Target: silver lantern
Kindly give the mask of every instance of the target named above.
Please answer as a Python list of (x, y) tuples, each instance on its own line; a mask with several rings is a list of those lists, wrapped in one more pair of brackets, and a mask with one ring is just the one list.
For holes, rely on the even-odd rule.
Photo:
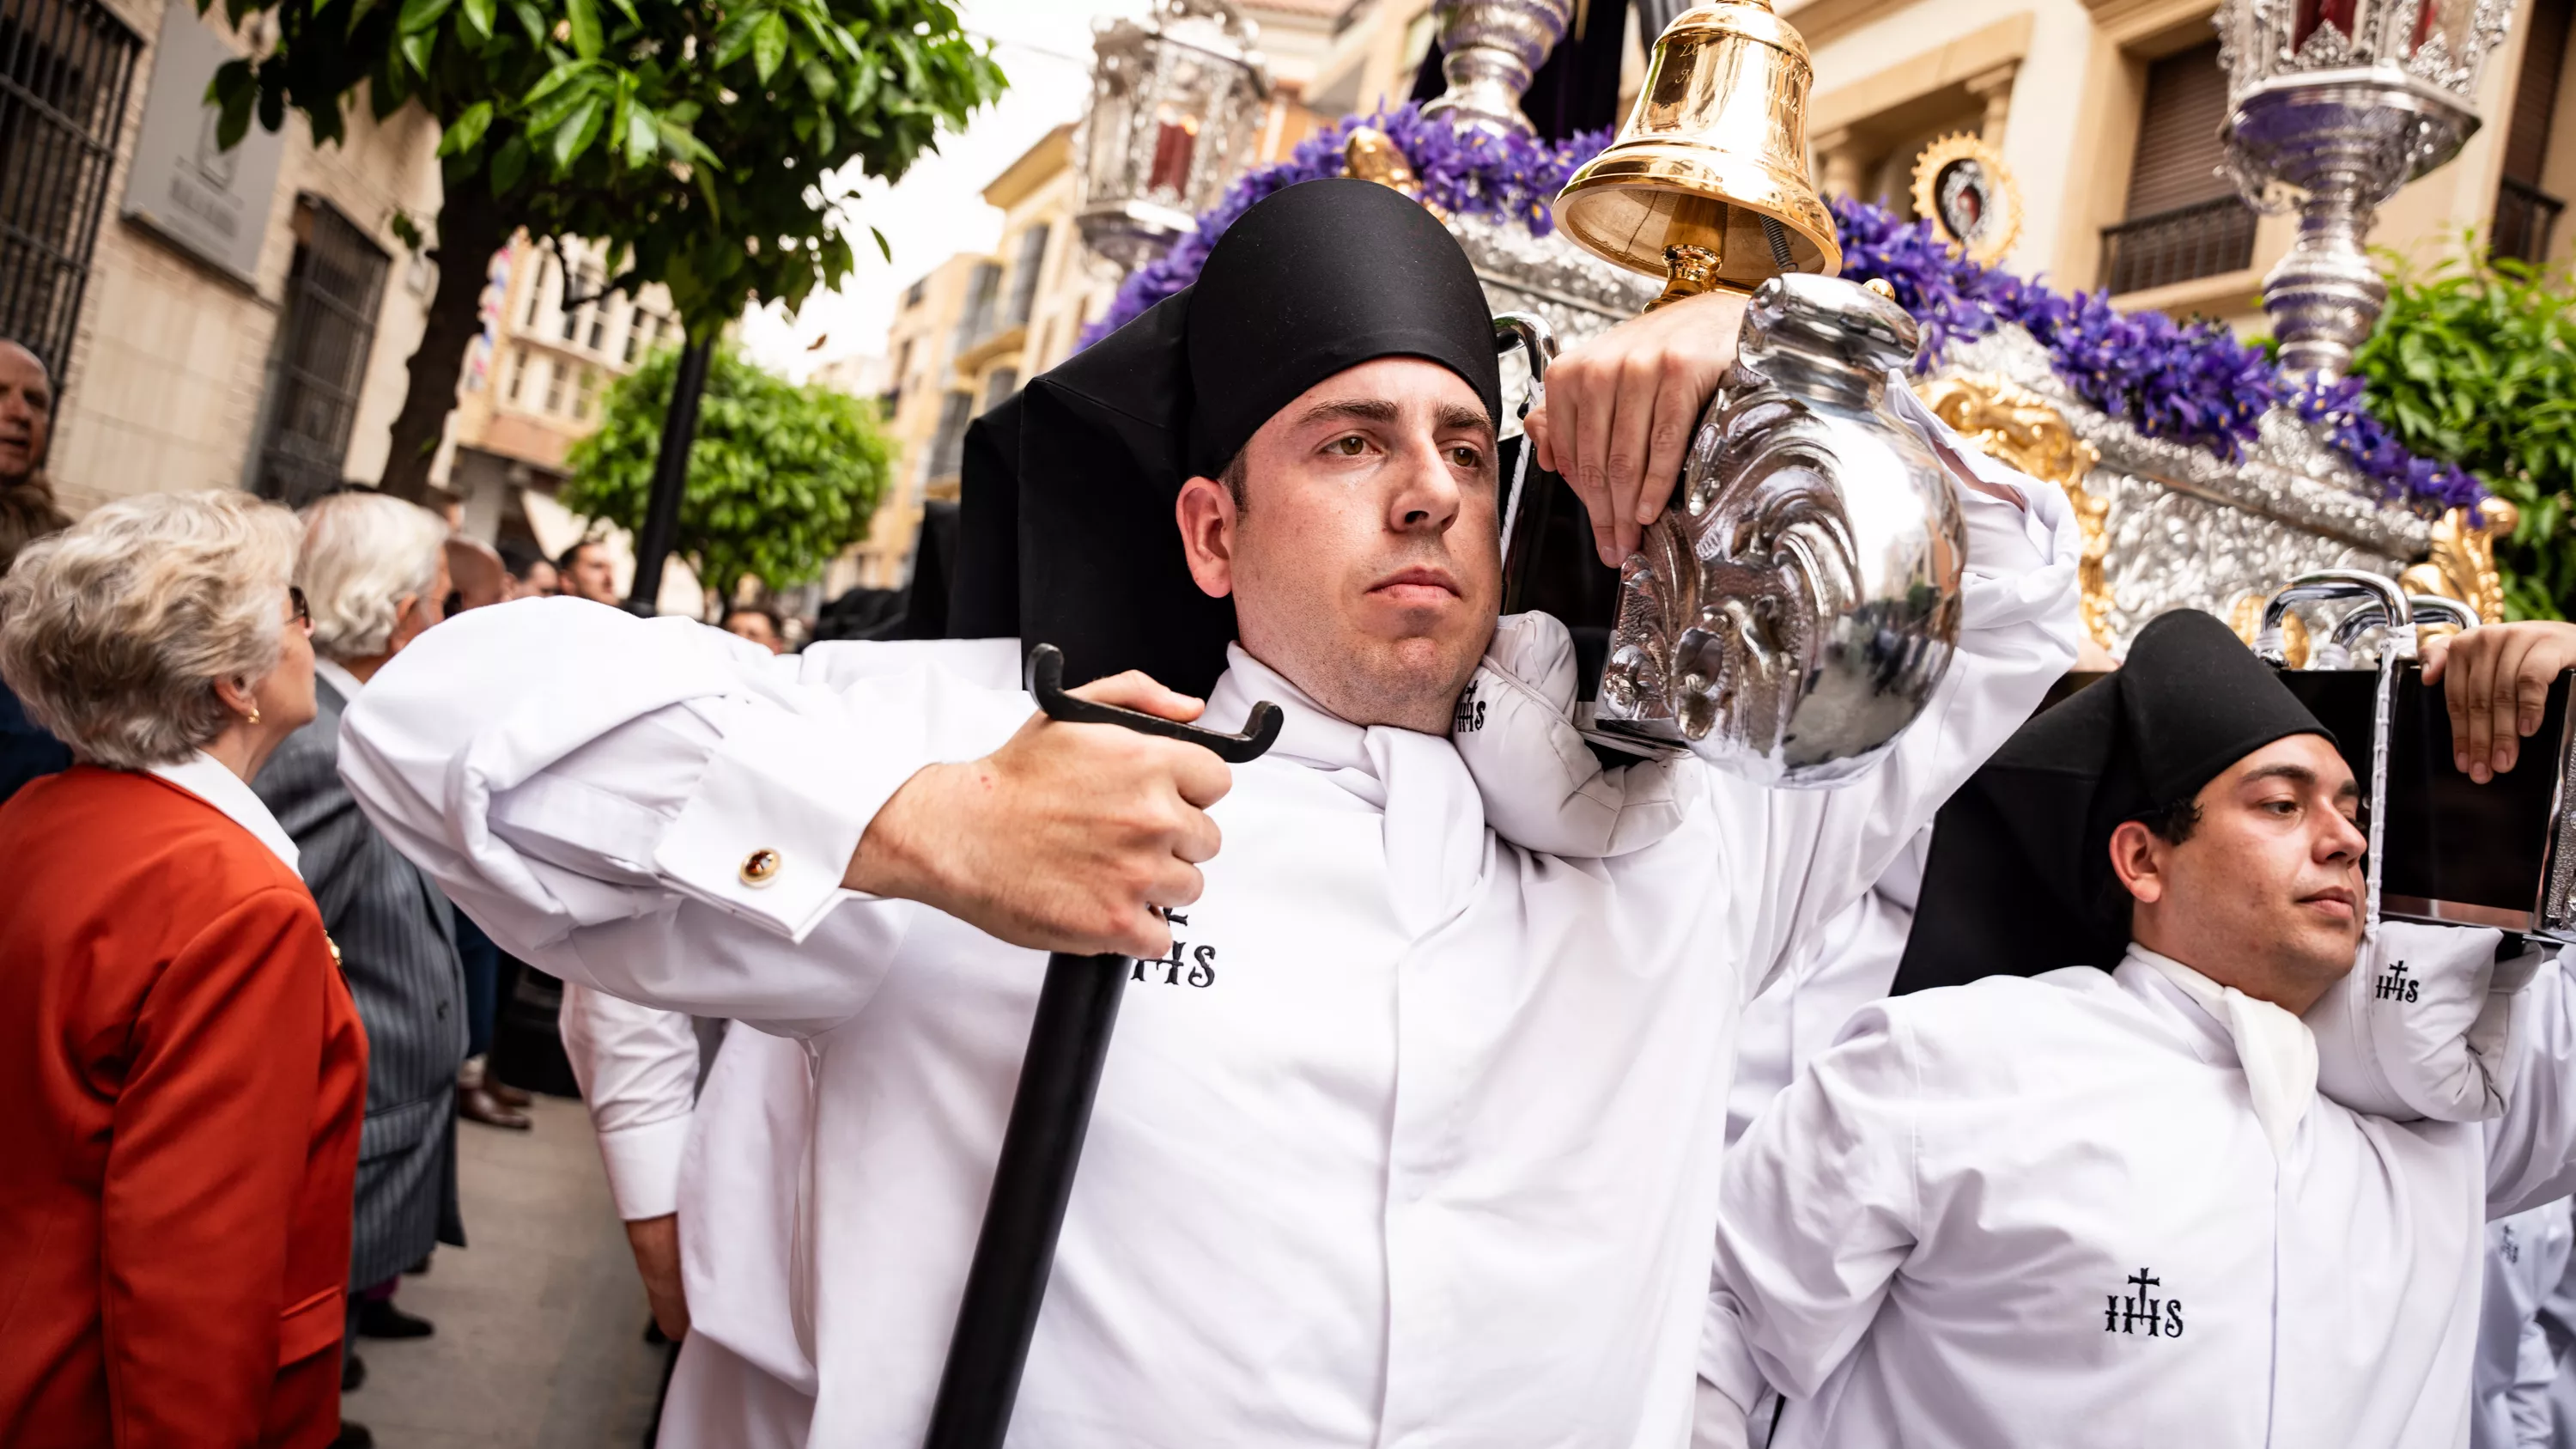
[(1918, 326), (1891, 298), (1844, 281), (1791, 273), (1762, 283), (1745, 313), (1736, 368), (1704, 413), (1674, 501), (1623, 566), (1621, 606), (1590, 726), (1609, 739), (1686, 748), (1737, 775), (1770, 785), (1832, 786), (1867, 768), (1923, 709), (1947, 669), (1958, 637), (1964, 530), (1946, 469), (1890, 408), (1887, 379), (1915, 356)]
[(1576, 0), (1442, 0), (1437, 9), (1446, 87), (1442, 95), (1423, 106), (1424, 116), (1445, 116), (1457, 129), (1529, 135), (1534, 129), (1518, 105), (1537, 68), (1566, 34)]
[(1146, 19), (1103, 21), (1096, 30), (1092, 101), (1075, 148), (1079, 161), (1076, 221), (1086, 245), (1125, 271), (1142, 266), (1195, 226), (1194, 217), (1218, 202), (1226, 183), (1249, 164), (1271, 84), (1257, 46), (1257, 28), (1228, 0), (1158, 0)]
[(2486, 56), (2505, 34), (2511, 0), (2226, 0), (2214, 19), (2230, 84), (2230, 113), (2225, 125), (2226, 169), (2248, 203), (2265, 212), (2299, 211), (2301, 224), (2293, 247), (2264, 279), (2264, 303), (2273, 319), (2285, 372), (2340, 378), (2385, 304), (2386, 288), (2363, 247), (2376, 210), (2408, 182), (2449, 161), (2480, 123), (2474, 95)]

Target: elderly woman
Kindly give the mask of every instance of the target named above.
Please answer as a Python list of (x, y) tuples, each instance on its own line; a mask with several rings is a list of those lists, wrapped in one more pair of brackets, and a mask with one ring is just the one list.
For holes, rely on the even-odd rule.
[(22, 551), (0, 588), (0, 673), (34, 719), (73, 750), (75, 767), (30, 783), (0, 807), (0, 1104), (0, 1443), (15, 1445), (324, 1445), (334, 1440), (352, 1188), (366, 1075), (366, 1041), (290, 839), (246, 783), (314, 710), (313, 664), (301, 602), (289, 584), (299, 527), (286, 511), (233, 492), (125, 499)]
[(462, 1245), (455, 1181), (456, 1077), (468, 1045), (465, 993), (450, 904), (359, 812), (336, 770), (341, 713), (385, 662), (440, 618), (449, 587), (443, 520), (415, 505), (373, 492), (331, 496), (307, 508), (295, 577), (310, 610), (317, 688), (313, 720), (286, 740), (251, 784), (300, 849), (301, 868), (335, 944), (370, 1045), (367, 1100), (355, 1193), (355, 1230), (349, 1280), (352, 1337), (412, 1337), (431, 1332), (429, 1321), (403, 1313), (391, 1301), (402, 1272), (442, 1241)]

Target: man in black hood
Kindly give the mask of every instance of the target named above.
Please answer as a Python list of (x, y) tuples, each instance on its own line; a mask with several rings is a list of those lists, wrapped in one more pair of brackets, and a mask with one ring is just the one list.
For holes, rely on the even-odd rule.
[[(2462, 1442), (2484, 1255), (2483, 1224), (2576, 1188), (2576, 990), (2556, 961), (2495, 962), (2499, 932), (2382, 922), (2367, 938), (2362, 790), (2329, 732), (2219, 620), (2187, 609), (2151, 621), (2119, 671), (2024, 726), (1943, 810), (1899, 986), (1930, 987), (1863, 1009), (1749, 1129), (1724, 1168), (1711, 1312), (1701, 1360), (1704, 1443), (1726, 1444), (1767, 1389), (1785, 1396), (1767, 1444), (2327, 1445), (2409, 1449)], [(2464, 773), (2511, 768), (2553, 679), (2576, 661), (2576, 628), (2518, 623), (2473, 630), (2430, 648), (2426, 676), (2447, 686)]]
[[(1870, 777), (1837, 791), (1768, 793), (1682, 765), (1649, 808), (1546, 854), (1488, 825), (1598, 804), (1551, 767), (1598, 769), (1565, 719), (1573, 666), (1512, 672), (1536, 620), (1497, 641), (1499, 387), (1490, 317), (1466, 257), (1429, 212), (1385, 187), (1331, 179), (1275, 193), (1234, 223), (1193, 287), (1047, 375), (977, 429), (968, 465), (953, 632), (987, 638), (816, 646), (789, 660), (569, 600), (477, 611), (405, 650), (349, 715), (341, 760), (359, 798), (497, 940), (542, 967), (614, 994), (806, 1038), (813, 1148), (778, 1177), (803, 1184), (771, 1260), (804, 1275), (764, 1306), (745, 1281), (688, 1282), (692, 1328), (673, 1402), (734, 1402), (706, 1385), (734, 1369), (812, 1388), (810, 1442), (889, 1449), (921, 1442), (1048, 947), (1135, 958), (1011, 1430), (1024, 1446), (1395, 1444), (1669, 1446), (1685, 1431), (1734, 1023), (1747, 990), (1796, 937), (1858, 895), (2073, 658), (2076, 534), (2062, 498), (1967, 449), (1925, 414), (1915, 424), (1951, 461), (1969, 536), (1958, 650), (1928, 713)], [(1197, 746), (1035, 719), (1013, 679), (1024, 642), (1059, 644), (1094, 696), (1170, 714), (1234, 725), (1265, 698), (1287, 714), (1275, 748), (1230, 771)], [(1637, 350), (1723, 365), (1735, 307), (1692, 301), (1600, 338), (1574, 375), (1626, 376)], [(1479, 769), (1484, 731), (1527, 728), (1539, 771)], [(1469, 678), (1545, 708), (1458, 712)], [(462, 717), (455, 697), (522, 699), (498, 725)], [(1666, 406), (1663, 362), (1634, 368), (1646, 410)]]

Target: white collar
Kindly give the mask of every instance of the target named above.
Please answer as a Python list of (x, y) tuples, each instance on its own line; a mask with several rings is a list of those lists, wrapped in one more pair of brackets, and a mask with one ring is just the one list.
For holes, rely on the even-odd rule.
[(317, 653), (314, 660), (316, 675), (330, 684), (341, 697), (344, 706), (355, 702), (365, 683), (339, 662), (323, 657)]
[(1235, 645), (1228, 646), (1229, 669), (1212, 688), (1204, 717), (1211, 729), (1240, 729), (1255, 701), (1278, 703), (1285, 717), (1280, 737), (1266, 758), (1287, 761), (1318, 771), (1339, 789), (1381, 812), (1392, 894), (1399, 919), (1411, 935), (1424, 935), (1465, 908), (1482, 882), (1492, 847), (1476, 785), (1449, 738), (1390, 726), (1357, 726), (1332, 714), (1278, 672)]
[(2187, 998), (2213, 1022), (2226, 1030), (2246, 1077), (2253, 1110), (2278, 1160), (2285, 1158), (2298, 1127), (2315, 1099), (2318, 1064), (2313, 1032), (2301, 1018), (2282, 1007), (2221, 984), (2185, 964), (2131, 942), (2124, 958), (2156, 974)]
[(299, 849), (266, 806), (244, 781), (211, 755), (201, 750), (187, 761), (153, 766), (146, 771), (203, 799), (252, 834), (292, 870), (298, 868)]

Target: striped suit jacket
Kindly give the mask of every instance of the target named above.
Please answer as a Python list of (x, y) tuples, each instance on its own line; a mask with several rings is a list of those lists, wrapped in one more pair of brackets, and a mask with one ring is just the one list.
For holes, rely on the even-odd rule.
[(327, 680), (316, 679), (317, 717), (279, 747), (252, 785), (299, 847), (301, 869), (342, 958), (344, 974), (369, 1040), (368, 1090), (357, 1173), (350, 1286), (360, 1289), (390, 1279), (424, 1256), (437, 1241), (464, 1242), (454, 1183), (456, 1076), (468, 1043), (463, 980), (450, 903), (364, 816), (337, 774), (337, 737), (346, 702)]

